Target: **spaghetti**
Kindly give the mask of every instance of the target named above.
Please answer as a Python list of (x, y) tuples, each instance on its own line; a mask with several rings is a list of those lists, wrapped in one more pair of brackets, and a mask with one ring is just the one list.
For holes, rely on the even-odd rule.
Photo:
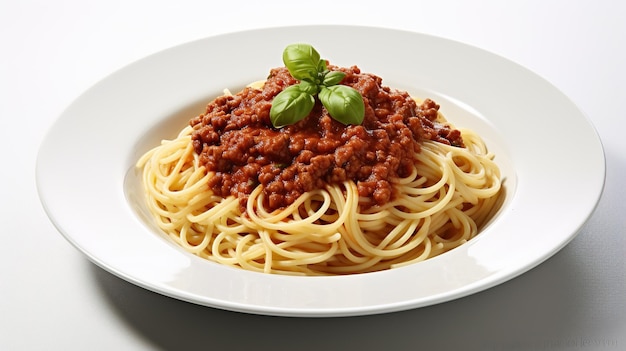
[(268, 110), (274, 96), (296, 82), (285, 68), (273, 69), (264, 84), (248, 87), (236, 95), (226, 94), (210, 103), (205, 113), (192, 119), (176, 138), (165, 141), (139, 158), (136, 166), (143, 169), (143, 183), (148, 205), (159, 227), (186, 251), (215, 262), (258, 272), (297, 275), (337, 275), (379, 271), (422, 261), (450, 250), (470, 240), (489, 219), (497, 206), (501, 186), (499, 170), (482, 139), (474, 131), (454, 129), (438, 111), (439, 106), (428, 99), (419, 105), (406, 93), (382, 87), (380, 77), (362, 73), (356, 68), (327, 67), (346, 73), (342, 83), (353, 87), (362, 94), (366, 109), (362, 126), (344, 126), (330, 119), (326, 110), (318, 103), (305, 120), (291, 126), (275, 128), (269, 124)]
[[(323, 186), (303, 192), (291, 202), (283, 206), (270, 206), (266, 189), (262, 184), (256, 184), (242, 197), (215, 192), (208, 185), (218, 172), (207, 169), (206, 162), (202, 162), (193, 140), (194, 127), (190, 125), (183, 129), (175, 139), (162, 141), (160, 145), (144, 154), (136, 164), (143, 169), (143, 183), (149, 209), (153, 213), (159, 227), (186, 251), (215, 262), (258, 272), (295, 275), (333, 275), (372, 272), (403, 266), (431, 258), (461, 245), (477, 235), (479, 229), (492, 216), (497, 204), (501, 186), (499, 170), (481, 137), (471, 130), (459, 130), (463, 141), (463, 147), (433, 140), (420, 140), (418, 149), (411, 151), (410, 169), (389, 179), (394, 195), (382, 203), (375, 203), (372, 198), (362, 196), (358, 182), (348, 178), (340, 182), (326, 182)], [(437, 113), (437, 123), (445, 123), (442, 115)]]

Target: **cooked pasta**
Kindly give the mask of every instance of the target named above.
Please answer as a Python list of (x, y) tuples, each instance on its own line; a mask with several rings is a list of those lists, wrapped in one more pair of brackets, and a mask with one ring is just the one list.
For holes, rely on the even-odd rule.
[(418, 102), (406, 92), (383, 86), (381, 77), (360, 71), (356, 66), (346, 68), (330, 65), (308, 44), (292, 44), (285, 49), (283, 57), (286, 67), (273, 68), (266, 80), (254, 83), (234, 95), (228, 90), (208, 104), (204, 113), (194, 117), (175, 139), (165, 141), (142, 156), (136, 166), (143, 169), (143, 183), (149, 209), (161, 230), (188, 252), (218, 263), (258, 272), (299, 275), (337, 275), (380, 271), (425, 260), (455, 248), (474, 237), (496, 209), (501, 185), (499, 170), (481, 137), (472, 131), (456, 129), (439, 112), (440, 106), (430, 99)]
[(425, 140), (419, 153), (415, 153), (415, 166), (410, 176), (393, 180), (398, 196), (382, 206), (361, 206), (370, 200), (360, 198), (355, 183), (350, 180), (305, 193), (288, 207), (271, 211), (267, 210), (261, 186), (257, 186), (248, 198), (245, 211), (241, 211), (238, 199), (233, 196), (223, 197), (215, 195), (207, 187), (207, 182), (214, 174), (201, 167), (191, 141), (192, 128), (188, 126), (175, 139), (166, 141), (148, 152), (138, 161), (137, 166), (143, 168), (143, 181), (150, 211), (154, 214), (160, 228), (184, 249), (203, 258), (223, 264), (266, 273), (318, 275), (360, 273), (382, 270), (418, 262), (438, 255), (465, 243), (477, 234), (479, 228), (492, 214), (500, 188), (500, 171), (480, 137), (468, 129), (461, 132), (466, 146), (462, 148)]

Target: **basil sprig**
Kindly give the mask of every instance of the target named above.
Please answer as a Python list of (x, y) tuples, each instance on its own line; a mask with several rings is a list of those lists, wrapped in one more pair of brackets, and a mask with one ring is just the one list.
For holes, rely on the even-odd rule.
[(315, 96), (317, 96), (332, 118), (346, 125), (353, 124), (361, 124), (364, 118), (364, 103), (361, 94), (356, 90), (348, 86), (338, 84), (347, 75), (340, 71), (330, 71), (327, 66), (326, 60), (321, 59), (319, 53), (309, 44), (291, 44), (284, 49), (283, 56), (283, 61), (292, 76), (300, 82), (285, 89), (274, 98), (270, 111), (270, 119), (274, 127), (278, 128), (298, 122), (307, 116), (315, 105)]

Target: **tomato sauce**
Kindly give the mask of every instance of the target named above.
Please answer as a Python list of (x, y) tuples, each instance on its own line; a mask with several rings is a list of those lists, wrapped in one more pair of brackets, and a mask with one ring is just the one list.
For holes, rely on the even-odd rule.
[(233, 96), (220, 96), (207, 105), (205, 113), (191, 119), (193, 147), (206, 171), (215, 172), (208, 185), (213, 192), (223, 197), (233, 195), (239, 198), (241, 206), (245, 206), (248, 196), (257, 185), (262, 185), (266, 200), (265, 206), (270, 210), (287, 207), (305, 192), (348, 180), (355, 181), (360, 197), (371, 199), (365, 206), (382, 205), (395, 197), (391, 179), (410, 175), (415, 161), (414, 154), (420, 151), (420, 142), (426, 139), (461, 147), (463, 143), (460, 132), (436, 121), (439, 105), (429, 99), (418, 105), (407, 92), (394, 90), (382, 85), (382, 79), (375, 75), (361, 72), (357, 66), (346, 68), (329, 65), (329, 69), (342, 71), (347, 74), (340, 84), (351, 86), (362, 94), (365, 105), (365, 116), (362, 125), (344, 125), (331, 118), (326, 110), (318, 101), (309, 115), (297, 123), (277, 129), (272, 126), (269, 113), (273, 98), (286, 87), (298, 83), (284, 67), (272, 69), (262, 90), (247, 87)]

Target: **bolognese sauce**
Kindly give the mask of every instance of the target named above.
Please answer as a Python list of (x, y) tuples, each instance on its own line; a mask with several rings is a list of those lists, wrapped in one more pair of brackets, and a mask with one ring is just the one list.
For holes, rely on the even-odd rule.
[(357, 185), (359, 196), (371, 199), (370, 205), (381, 205), (395, 198), (391, 179), (410, 175), (414, 165), (414, 154), (420, 150), (420, 142), (426, 139), (461, 147), (463, 142), (460, 132), (436, 121), (439, 105), (429, 99), (418, 105), (407, 92), (390, 89), (382, 84), (382, 79), (375, 75), (361, 72), (357, 66), (347, 68), (328, 65), (329, 70), (339, 70), (347, 74), (340, 83), (352, 87), (361, 93), (365, 104), (365, 115), (362, 125), (345, 125), (333, 119), (318, 100), (307, 118), (279, 129), (272, 126), (269, 114), (273, 98), (288, 86), (298, 83), (285, 67), (272, 69), (262, 89), (246, 88), (234, 95), (220, 96), (207, 105), (205, 113), (191, 119), (193, 147), (206, 171), (215, 173), (208, 185), (215, 194), (224, 197), (231, 195), (238, 197), (244, 207), (249, 195), (255, 187), (262, 184), (267, 208), (271, 210), (283, 208), (291, 204), (303, 193), (332, 184), (352, 180)]

